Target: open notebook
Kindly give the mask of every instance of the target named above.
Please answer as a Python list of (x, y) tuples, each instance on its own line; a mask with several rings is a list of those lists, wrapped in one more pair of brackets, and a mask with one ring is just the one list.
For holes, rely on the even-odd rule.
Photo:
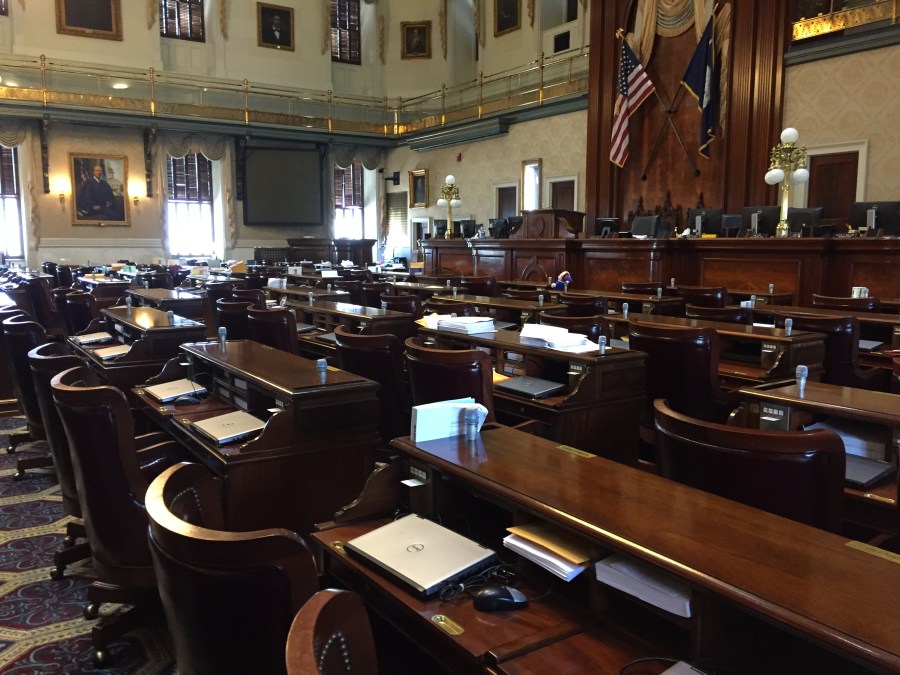
[(246, 438), (259, 432), (265, 427), (265, 422), (243, 411), (235, 411), (230, 413), (208, 418), (193, 423), (194, 428), (218, 444), (225, 444)]

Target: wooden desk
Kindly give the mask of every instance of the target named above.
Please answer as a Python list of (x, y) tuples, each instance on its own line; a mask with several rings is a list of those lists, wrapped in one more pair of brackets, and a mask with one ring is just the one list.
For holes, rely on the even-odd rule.
[[(570, 586), (557, 584), (556, 589), (592, 612), (597, 621), (607, 620), (620, 628), (617, 637), (648, 656), (660, 654), (690, 660), (703, 659), (740, 673), (813, 672), (819, 673), (900, 672), (900, 611), (895, 592), (900, 586), (900, 568), (896, 562), (850, 545), (845, 538), (709, 494), (615, 462), (569, 452), (550, 441), (503, 427), (481, 431), (479, 440), (469, 444), (459, 437), (414, 445), (406, 436), (390, 443), (408, 458), (409, 467), (423, 471), (425, 486), (409, 489), (409, 501), (432, 507), (446, 525), (502, 552), (507, 561), (517, 557), (497, 546), (506, 526), (544, 520), (580, 537), (601, 556), (617, 552), (638, 558), (687, 582), (692, 589), (692, 618), (684, 620), (662, 612), (646, 610), (644, 605), (595, 582), (589, 571)], [(454, 606), (439, 609), (467, 631), (457, 638), (424, 627), (431, 623), (429, 609), (420, 607), (413, 597), (362, 569), (363, 584), (331, 564), (344, 559), (332, 547), (325, 561), (331, 571), (364, 596), (374, 610), (407, 629), (429, 652), (455, 655), (470, 667), (452, 672), (473, 672), (490, 658), (485, 654), (472, 658), (465, 635), (482, 635), (481, 620), (491, 623), (498, 617), (456, 612)], [(536, 586), (546, 588), (550, 576), (519, 559), (516, 566)], [(555, 665), (556, 672), (580, 672), (577, 652)], [(520, 640), (518, 657), (554, 642)], [(530, 620), (533, 606), (506, 617), (520, 627)], [(609, 660), (613, 673), (632, 657), (623, 650)], [(324, 543), (342, 539), (333, 530), (316, 537)], [(677, 651), (670, 653), (665, 637), (672, 635)], [(640, 647), (649, 641), (652, 652)]]
[(373, 334), (393, 334), (403, 338), (414, 334), (414, 317), (407, 313), (340, 302), (326, 301), (315, 301), (311, 306), (308, 302), (294, 305), (298, 321), (314, 325), (327, 332), (333, 331), (336, 326), (341, 325), (355, 331)]
[[(767, 287), (762, 289), (730, 288), (725, 290), (734, 302), (750, 300), (751, 296), (755, 296), (757, 300), (760, 304), (779, 305), (792, 305), (794, 296), (793, 292), (787, 291), (774, 291), (770, 293)], [(678, 286), (669, 286), (664, 287), (664, 293), (671, 295), (677, 295)]]
[(309, 294), (312, 293), (315, 298), (321, 295), (342, 295), (349, 298), (349, 292), (344, 290), (334, 289), (330, 290), (308, 286), (289, 285), (282, 288), (271, 288), (267, 289), (274, 299), (278, 300), (282, 297), (288, 298), (294, 304), (298, 304), (307, 303)]
[[(420, 328), (420, 335), (433, 338), (441, 348), (488, 348), (496, 369), (511, 375), (528, 375), (566, 384), (566, 392), (543, 399), (530, 399), (494, 389), (494, 406), (496, 415), (503, 423), (514, 424), (527, 420), (536, 420), (547, 426), (542, 435), (561, 443), (583, 449), (626, 464), (636, 465), (638, 460), (638, 435), (640, 414), (645, 388), (644, 353), (611, 348), (602, 356), (598, 352), (577, 354), (520, 344), (520, 332), (503, 330), (493, 333), (466, 335), (444, 331)], [(519, 355), (520, 359), (510, 360), (510, 354)], [(513, 364), (515, 371), (509, 372), (508, 364)]]
[(123, 295), (131, 285), (131, 281), (100, 275), (95, 275), (89, 274), (78, 277), (77, 282), (84, 286), (89, 292), (99, 298), (117, 298)]
[(576, 291), (575, 294), (606, 298), (610, 305), (620, 312), (624, 302), (629, 304), (629, 313), (648, 315), (684, 316), (684, 301), (681, 297), (662, 295), (647, 295), (606, 291)]
[(396, 281), (392, 284), (398, 293), (415, 295), (425, 301), (434, 295), (447, 291), (445, 287), (439, 285), (406, 281), (404, 282)]
[[(794, 330), (790, 336), (782, 329), (675, 317), (639, 314), (634, 316), (635, 320), (656, 325), (694, 328), (711, 327), (718, 333), (720, 346), (719, 361), (719, 374), (725, 384), (737, 387), (793, 378), (797, 364), (808, 365), (810, 379), (820, 379), (824, 354), (824, 334)], [(607, 317), (618, 338), (628, 334), (628, 319), (621, 314), (612, 314)]]
[(538, 321), (538, 314), (542, 311), (564, 310), (564, 305), (549, 301), (539, 304), (537, 300), (525, 300), (509, 298), (504, 296), (483, 296), (458, 293), (455, 297), (444, 289), (443, 293), (434, 297), (441, 299), (465, 302), (493, 314), (498, 318), (508, 320), (516, 320), (521, 324)]
[(165, 312), (170, 310), (181, 316), (191, 318), (201, 318), (203, 314), (203, 298), (196, 294), (177, 289), (172, 290), (164, 289), (139, 289), (129, 288), (126, 293), (138, 301), (139, 305), (155, 308)]
[[(323, 383), (312, 361), (251, 341), (230, 341), (223, 351), (218, 342), (186, 344), (181, 349), (191, 365), (181, 370), (172, 365), (171, 380), (190, 375), (211, 390), (214, 407), (209, 403), (179, 407), (173, 412), (143, 394), (143, 409), (152, 420), (169, 431), (199, 459), (225, 480), (226, 518), (238, 531), (281, 526), (306, 535), (316, 522), (331, 517), (336, 509), (356, 497), (372, 464), (372, 453), (377, 441), (378, 404), (376, 394), (378, 383), (329, 367)], [(194, 430), (189, 423), (223, 413), (223, 409), (242, 408), (268, 422), (262, 434), (249, 441), (218, 446)]]

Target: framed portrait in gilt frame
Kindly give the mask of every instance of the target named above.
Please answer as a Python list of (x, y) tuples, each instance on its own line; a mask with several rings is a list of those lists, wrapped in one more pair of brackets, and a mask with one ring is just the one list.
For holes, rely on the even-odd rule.
[(401, 22), (401, 59), (425, 58), (431, 59), (431, 21), (420, 21), (418, 22)]
[(518, 30), (521, 26), (521, 0), (494, 0), (494, 36), (497, 37)]
[(122, 41), (121, 13), (121, 0), (55, 0), (57, 33), (62, 34)]
[(427, 169), (418, 169), (420, 170), (409, 171), (409, 208), (428, 207), (428, 174)]
[(289, 51), (294, 51), (294, 23), (293, 8), (268, 4), (257, 2), (258, 46)]
[(72, 216), (74, 225), (126, 226), (130, 225), (127, 189), (127, 156), (94, 155), (81, 153), (70, 153), (70, 165), (72, 173)]

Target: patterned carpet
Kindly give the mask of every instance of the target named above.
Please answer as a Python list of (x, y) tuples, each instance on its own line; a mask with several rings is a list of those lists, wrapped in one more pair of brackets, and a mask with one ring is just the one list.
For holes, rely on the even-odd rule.
[[(67, 518), (64, 514), (58, 487), (51, 472), (47, 470), (29, 471), (21, 482), (12, 480), (17, 456), (5, 453), (8, 432), (22, 425), (22, 419), (0, 417), (0, 671), (5, 675), (26, 675), (68, 673), (107, 673), (111, 675), (167, 675), (175, 672), (172, 654), (164, 624), (155, 627), (135, 630), (110, 646), (107, 668), (99, 669), (93, 665), (90, 632), (94, 622), (82, 618), (87, 588), (92, 573), (90, 560), (68, 566), (64, 580), (52, 581), (49, 574), (53, 566), (53, 552), (62, 545)], [(103, 612), (115, 611), (115, 607), (103, 606)]]

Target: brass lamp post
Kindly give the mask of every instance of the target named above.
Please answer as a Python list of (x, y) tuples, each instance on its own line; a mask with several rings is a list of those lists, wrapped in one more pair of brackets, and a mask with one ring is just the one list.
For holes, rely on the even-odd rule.
[(788, 237), (790, 231), (787, 219), (791, 184), (800, 184), (809, 181), (809, 171), (807, 165), (807, 154), (806, 147), (797, 145), (799, 134), (795, 128), (788, 127), (783, 130), (780, 137), (780, 143), (774, 146), (770, 154), (770, 161), (769, 168), (765, 176), (766, 184), (775, 185), (781, 182), (781, 207), (780, 220), (776, 230), (776, 237)]
[(436, 203), (440, 207), (446, 206), (448, 214), (447, 227), (445, 234), (445, 239), (451, 239), (453, 223), (452, 216), (452, 211), (454, 207), (459, 208), (462, 204), (459, 195), (459, 188), (455, 182), (455, 176), (449, 174), (445, 179), (445, 183), (441, 189), (440, 196)]

